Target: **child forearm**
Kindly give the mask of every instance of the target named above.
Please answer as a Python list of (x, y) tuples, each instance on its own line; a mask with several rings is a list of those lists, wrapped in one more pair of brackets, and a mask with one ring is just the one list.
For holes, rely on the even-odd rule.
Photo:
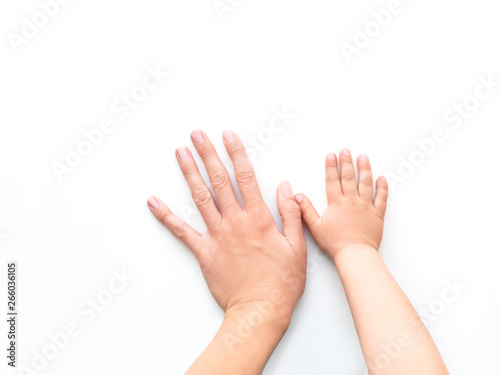
[(403, 374), (407, 375), (418, 374), (449, 374), (433, 341), (426, 328), (409, 301), (385, 265), (376, 249), (364, 244), (353, 244), (335, 253), (334, 258), (349, 304), (368, 369), (370, 374)]

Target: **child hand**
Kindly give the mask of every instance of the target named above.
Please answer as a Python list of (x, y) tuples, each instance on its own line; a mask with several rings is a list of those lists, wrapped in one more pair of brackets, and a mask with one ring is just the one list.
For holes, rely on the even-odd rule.
[[(330, 254), (333, 258), (348, 301), (365, 360), (370, 374), (407, 374), (449, 374), (443, 361), (431, 337), (408, 299), (386, 267), (380, 255), (377, 251), (382, 240), (384, 219), (388, 195), (388, 185), (386, 179), (381, 176), (377, 181), (377, 192), (373, 200), (373, 181), (370, 163), (366, 156), (358, 156), (359, 183), (356, 182), (354, 165), (349, 150), (342, 150), (339, 156), (340, 164), (340, 179), (337, 166), (337, 159), (334, 154), (328, 155), (326, 161), (326, 187), (328, 206), (322, 217), (319, 216), (309, 200), (302, 193), (295, 196), (301, 208), (303, 218), (319, 246)], [(393, 356), (387, 350), (388, 346), (398, 345), (401, 355)]]
[(149, 198), (148, 204), (154, 216), (190, 248), (197, 259), (212, 295), (226, 313), (262, 305), (266, 310), (270, 308), (286, 320), (290, 318), (293, 308), (304, 291), (306, 272), (306, 246), (302, 229), (301, 211), (294, 199), (290, 185), (285, 182), (278, 187), (277, 196), (278, 209), (283, 220), (283, 235), (278, 229), (261, 195), (254, 171), (241, 141), (232, 131), (224, 131), (224, 143), (234, 165), (235, 175), (244, 203), (242, 208), (237, 200), (229, 176), (214, 147), (204, 132), (194, 131), (191, 136), (193, 143), (205, 166), (221, 210), (217, 206), (211, 193), (201, 176), (189, 149), (181, 148), (176, 151), (178, 162), (191, 191), (193, 199), (207, 225), (207, 233), (200, 234), (180, 219), (158, 198)]
[(388, 185), (386, 180), (383, 176), (377, 180), (377, 193), (373, 200), (373, 180), (370, 162), (366, 156), (360, 156), (357, 161), (359, 173), (359, 184), (356, 183), (355, 171), (350, 151), (346, 149), (340, 152), (340, 179), (337, 166), (337, 158), (334, 153), (328, 155), (326, 161), (326, 189), (328, 206), (321, 218), (308, 198), (302, 194), (297, 194), (295, 197), (301, 208), (303, 218), (319, 247), (330, 254), (334, 259), (338, 252), (352, 244), (365, 244), (377, 250), (382, 240), (384, 219), (388, 195)]

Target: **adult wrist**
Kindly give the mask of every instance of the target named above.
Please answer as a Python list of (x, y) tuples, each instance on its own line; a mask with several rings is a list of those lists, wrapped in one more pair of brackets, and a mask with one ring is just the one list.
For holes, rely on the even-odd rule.
[(283, 335), (290, 325), (292, 312), (290, 309), (286, 309), (281, 306), (277, 306), (269, 302), (255, 302), (231, 307), (226, 312), (224, 320), (230, 322), (238, 322), (241, 327), (256, 329), (264, 328), (269, 329), (274, 333)]

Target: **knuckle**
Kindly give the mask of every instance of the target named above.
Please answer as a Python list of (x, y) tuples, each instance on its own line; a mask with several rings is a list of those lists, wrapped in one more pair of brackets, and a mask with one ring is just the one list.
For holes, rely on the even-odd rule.
[(214, 188), (219, 188), (227, 185), (229, 181), (229, 179), (228, 174), (222, 171), (220, 171), (211, 175), (210, 178), (211, 183)]
[(193, 201), (194, 201), (196, 205), (203, 205), (207, 204), (210, 200), (211, 198), (211, 194), (209, 190), (205, 188), (201, 188), (193, 191), (192, 195)]
[(257, 228), (260, 229), (265, 230), (269, 228), (274, 222), (274, 220), (267, 206), (262, 205), (264, 206), (258, 206), (254, 208), (251, 212), (251, 214), (253, 218), (258, 217), (259, 219), (258, 220), (254, 220), (249, 217), (250, 222)]
[(172, 225), (170, 230), (176, 237), (181, 238), (185, 236), (186, 232), (185, 228), (183, 225), (179, 224), (176, 224)]
[(368, 188), (373, 188), (373, 181), (369, 180), (361, 180), (359, 184), (360, 186)]
[(233, 158), (236, 157), (240, 158), (243, 157), (247, 158), (247, 154), (246, 151), (244, 147), (236, 147), (236, 148), (232, 150), (231, 155)]
[(355, 182), (356, 180), (355, 175), (353, 174), (345, 174), (341, 176), (342, 180), (342, 182)]
[(255, 224), (254, 224), (259, 231), (267, 231), (272, 225), (272, 219), (271, 219), (266, 215), (263, 219), (259, 220), (256, 221)]
[(193, 168), (192, 167), (185, 169), (184, 172), (185, 177), (188, 178), (196, 176), (199, 172), (198, 172), (197, 168)]
[(299, 206), (295, 205), (287, 205), (282, 209), (282, 213), (287, 216), (299, 216), (301, 215), (301, 211)]
[(215, 149), (212, 147), (206, 146), (208, 147), (200, 147), (197, 151), (199, 155), (202, 159), (207, 159), (205, 158), (212, 156), (214, 153), (215, 155)]
[(168, 220), (168, 218), (171, 212), (167, 210), (163, 212), (158, 216), (158, 218), (162, 223), (166, 223)]
[(251, 169), (243, 169), (236, 171), (235, 177), (237, 182), (243, 184), (248, 183), (253, 181), (255, 177), (255, 172)]
[(326, 179), (326, 183), (331, 184), (333, 184), (339, 182), (339, 178), (338, 175), (331, 173), (333, 174), (327, 174)]
[(310, 213), (312, 208), (313, 207), (309, 204), (305, 204), (302, 209), (303, 214), (306, 215)]

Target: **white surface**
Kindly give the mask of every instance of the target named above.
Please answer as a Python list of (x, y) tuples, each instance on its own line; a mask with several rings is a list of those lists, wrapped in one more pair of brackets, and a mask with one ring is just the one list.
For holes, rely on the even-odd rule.
[[(355, 155), (368, 153), (377, 175), (398, 170), (399, 156), (407, 157), (415, 148), (415, 140), (429, 137), (435, 127), (444, 128), (449, 139), (392, 192), (381, 253), (400, 285), (418, 309), (429, 307), (455, 277), (468, 288), (428, 326), (452, 374), (499, 374), (500, 330), (500, 275), (498, 140), (500, 88), (456, 131), (442, 120), (443, 112), (474, 92), (479, 76), (500, 78), (498, 4), (490, 0), (461, 1), (402, 0), (404, 10), (349, 65), (338, 46), (343, 41), (352, 42), (356, 28), (370, 20), (370, 11), (387, 8), (386, 1), (244, 1), (221, 21), (209, 1), (71, 1), (16, 55), (6, 33), (20, 31), (23, 19), (40, 9), (35, 1), (17, 1), (0, 4), (0, 25), (5, 36), (0, 47), (0, 174), (0, 233), (4, 234), (0, 248), (0, 304), (6, 303), (6, 264), (10, 259), (18, 262), (20, 282), (20, 363), (30, 365), (33, 350), (41, 350), (49, 342), (48, 333), (62, 330), (68, 322), (75, 321), (82, 331), (41, 373), (54, 374), (97, 374), (183, 373), (212, 338), (222, 318), (189, 251), (156, 222), (146, 206), (146, 198), (155, 193), (198, 228), (204, 228), (198, 217), (190, 211), (193, 205), (174, 156), (175, 147), (189, 143), (189, 131), (203, 127), (226, 159), (220, 135), (225, 128), (235, 129), (242, 138), (260, 134), (273, 117), (273, 109), (286, 107), (298, 117), (253, 159), (266, 201), (278, 221), (274, 190), (281, 180), (289, 180), (295, 191), (307, 193), (320, 210), (324, 207), (323, 162), (326, 154), (349, 146)], [(309, 235), (310, 270), (306, 292), (296, 310), (292, 326), (266, 368), (265, 374), (363, 374), (364, 364), (348, 307), (333, 262), (323, 259)], [(112, 118), (117, 128), (60, 183), (50, 163), (64, 160), (66, 146), (74, 147), (83, 139), (82, 130), (94, 128), (106, 117)], [(124, 122), (109, 108), (114, 100), (141, 82), (148, 66), (158, 65), (172, 74)], [(106, 287), (113, 271), (125, 268), (136, 278), (88, 325), (77, 312), (77, 306)], [(6, 368), (5, 357), (0, 365), (3, 373), (18, 373)], [(7, 341), (3, 332), (0, 339), (2, 349)]]

